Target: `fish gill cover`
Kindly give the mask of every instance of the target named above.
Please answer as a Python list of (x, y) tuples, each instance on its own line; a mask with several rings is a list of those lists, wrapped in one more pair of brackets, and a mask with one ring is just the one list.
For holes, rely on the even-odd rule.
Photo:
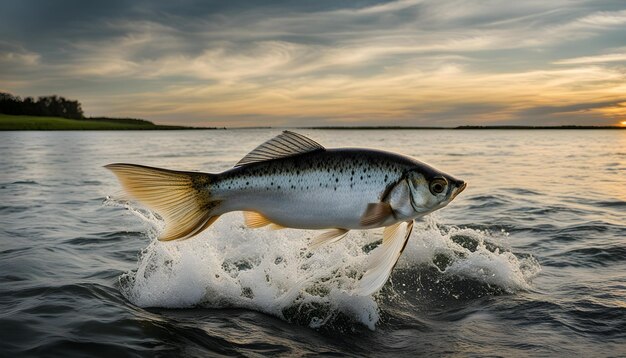
[(108, 204), (123, 205), (147, 223), (150, 242), (140, 255), (137, 269), (120, 276), (120, 288), (123, 295), (134, 304), (143, 307), (181, 308), (196, 307), (219, 308), (245, 308), (270, 314), (290, 322), (322, 329), (353, 329), (357, 322), (373, 330), (381, 318), (386, 304), (392, 304), (400, 297), (409, 295), (424, 300), (463, 300), (489, 295), (510, 294), (518, 291), (531, 289), (531, 279), (542, 269), (534, 256), (511, 252), (506, 247), (507, 232), (494, 233), (468, 228), (458, 228), (438, 224), (434, 215), (419, 221), (388, 284), (375, 296), (358, 296), (350, 294), (364, 270), (370, 252), (380, 243), (382, 230), (352, 231), (347, 239), (315, 250), (308, 251), (308, 239), (315, 236), (315, 231), (288, 229), (278, 231), (265, 229), (253, 230), (244, 227), (240, 213), (229, 213), (204, 232), (194, 238), (178, 242), (161, 242), (156, 239), (158, 231), (163, 230), (163, 222), (148, 212), (109, 199)]

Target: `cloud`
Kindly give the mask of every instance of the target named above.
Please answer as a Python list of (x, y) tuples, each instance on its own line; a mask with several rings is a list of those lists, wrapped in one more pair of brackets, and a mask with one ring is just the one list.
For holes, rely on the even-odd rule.
[(562, 65), (583, 64), (605, 63), (608, 62), (622, 62), (626, 61), (626, 53), (611, 53), (613, 54), (608, 54), (592, 56), (587, 56), (574, 58), (555, 61), (554, 64)]
[(626, 23), (626, 10), (619, 11), (601, 11), (584, 17), (576, 21), (583, 26), (598, 27), (602, 28), (614, 26), (618, 26)]
[(0, 41), (0, 66), (4, 66), (10, 68), (28, 67), (38, 65), (40, 61), (41, 56), (37, 53), (32, 52), (25, 49), (21, 46), (5, 42)]
[(0, 62), (8, 69), (0, 74), (3, 86), (24, 96), (47, 90), (81, 99), (88, 114), (144, 117), (162, 122), (241, 126), (337, 123), (439, 125), (534, 122), (539, 117), (546, 121), (568, 121), (560, 112), (548, 112), (548, 108), (597, 103), (615, 104), (576, 111), (576, 121), (615, 121), (624, 89), (624, 70), (614, 65), (625, 58), (619, 39), (625, 36), (626, 9), (620, 1), (557, 1), (497, 2), (402, 0), (381, 3), (369, 1), (346, 4), (335, 2), (268, 2), (261, 4), (234, 1), (210, 3), (186, 1), (174, 6), (164, 0), (148, 3), (117, 1), (99, 15), (78, 2), (68, 16), (61, 14), (66, 3), (59, 3), (50, 20), (35, 24), (37, 33), (16, 22), (34, 2), (13, 3), (0, 18), (0, 30), (12, 26), (7, 40), (20, 44), (12, 50), (0, 49)]
[[(169, 87), (157, 92), (125, 96), (106, 108), (107, 111), (120, 111), (132, 107), (134, 111), (131, 115), (142, 113), (161, 120), (177, 118), (184, 114), (191, 123), (212, 123), (216, 125), (320, 125), (326, 123), (345, 125), (367, 124), (372, 125), (439, 125), (527, 123), (539, 124), (543, 121), (551, 124), (591, 121), (614, 120), (615, 116), (608, 113), (608, 109), (623, 100), (626, 87), (623, 74), (600, 67), (575, 68), (546, 71), (517, 72), (497, 74), (471, 72), (462, 66), (452, 66), (443, 61), (439, 67), (407, 74), (404, 69), (395, 69), (383, 74), (355, 82), (351, 76), (329, 75), (321, 77), (291, 78), (273, 82), (271, 88), (264, 84), (217, 83), (202, 85)], [(563, 113), (574, 113), (577, 117), (564, 117)], [(585, 113), (582, 109), (594, 109)], [(555, 101), (562, 104), (555, 107)], [(589, 103), (597, 103), (593, 108)]]
[(558, 123), (564, 116), (571, 120), (577, 117), (582, 117), (588, 119), (591, 117), (601, 121), (606, 115), (615, 117), (616, 113), (621, 116), (626, 115), (626, 95), (622, 98), (608, 101), (604, 101), (581, 103), (562, 105), (551, 105), (531, 107), (517, 112), (516, 115), (521, 118), (533, 118), (531, 123), (540, 124), (547, 124)]
[(13, 52), (5, 52), (0, 54), (0, 65), (9, 66), (33, 66), (38, 64), (41, 56), (35, 53), (27, 52), (23, 53)]

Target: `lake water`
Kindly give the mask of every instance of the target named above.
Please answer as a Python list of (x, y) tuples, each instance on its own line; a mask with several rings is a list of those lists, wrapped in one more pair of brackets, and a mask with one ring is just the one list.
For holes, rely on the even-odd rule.
[(217, 172), (228, 169), (248, 151), (281, 131), (259, 130), (108, 132), (0, 132), (0, 356), (169, 355), (198, 356), (225, 355), (261, 355), (436, 356), (453, 353), (477, 356), (560, 356), (565, 355), (626, 356), (626, 130), (577, 130), (298, 130), (326, 146), (373, 147), (411, 155), (468, 182), (468, 188), (445, 208), (419, 222), (388, 284), (374, 297), (351, 297), (349, 290), (367, 259), (367, 249), (382, 236), (380, 230), (354, 231), (344, 240), (309, 254), (306, 249), (311, 231), (244, 229), (240, 213), (227, 214), (201, 235), (183, 242), (159, 243), (154, 239), (163, 224), (143, 209), (106, 198), (119, 192), (118, 182), (102, 165), (114, 162), (128, 162), (175, 169)]

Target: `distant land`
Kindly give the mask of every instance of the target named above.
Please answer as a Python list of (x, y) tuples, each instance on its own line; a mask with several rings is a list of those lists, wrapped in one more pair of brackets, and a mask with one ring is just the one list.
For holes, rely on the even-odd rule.
[(56, 95), (41, 96), (36, 99), (32, 97), (22, 98), (9, 93), (0, 92), (0, 130), (133, 130), (170, 130), (197, 129), (193, 127), (162, 125), (158, 125), (146, 120), (129, 118), (85, 117), (83, 111), (81, 102)]
[[(223, 129), (227, 128), (178, 126), (168, 125), (159, 125), (149, 121), (140, 119), (99, 117), (95, 118), (71, 119), (58, 117), (21, 115), (9, 115), (0, 113), (0, 131), (48, 130), (52, 131), (57, 130), (200, 130)], [(306, 127), (290, 128), (295, 129), (342, 130), (539, 130), (554, 129), (577, 130), (602, 129), (626, 129), (626, 126), (581, 126), (575, 125), (553, 126), (503, 126), (473, 126), (439, 127), (401, 126), (356, 126), (352, 127), (340, 126)], [(247, 127), (245, 128), (231, 128), (234, 129), (270, 129), (274, 127)]]
[(104, 117), (100, 118), (71, 119), (58, 117), (0, 114), (0, 131), (6, 131), (37, 130), (177, 130), (200, 129), (212, 129), (210, 128), (200, 128), (180, 126), (158, 125), (146, 120), (121, 118), (108, 118)]
[[(195, 127), (168, 125), (159, 125), (147, 120), (130, 118), (85, 117), (80, 102), (55, 95), (23, 98), (8, 93), (0, 92), (0, 131), (41, 130), (190, 130), (194, 129), (198, 130), (219, 129), (214, 127)], [(571, 130), (584, 129), (626, 129), (626, 125), (622, 126), (590, 126), (572, 125), (550, 126), (498, 125), (485, 126), (466, 125), (454, 127), (424, 126), (331, 126), (293, 127), (300, 129), (353, 130), (494, 130), (563, 129)], [(246, 127), (232, 129), (269, 129), (274, 127)]]
[(534, 126), (512, 125), (473, 126), (469, 125), (463, 125), (465, 126), (447, 127), (421, 126), (338, 126), (304, 127), (298, 127), (298, 129), (317, 129), (340, 130), (418, 130), (490, 130), (497, 129), (512, 130), (519, 129), (523, 130), (534, 129), (568, 129), (572, 130), (589, 129), (626, 129), (626, 126), (593, 126), (571, 125), (549, 126)]

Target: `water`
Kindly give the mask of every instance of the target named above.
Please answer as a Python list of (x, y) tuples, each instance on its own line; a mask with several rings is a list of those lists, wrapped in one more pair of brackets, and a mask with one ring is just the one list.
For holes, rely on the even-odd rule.
[(387, 285), (374, 297), (354, 297), (349, 294), (370, 250), (380, 238), (380, 230), (353, 232), (343, 241), (310, 254), (305, 250), (312, 231), (244, 229), (240, 213), (227, 214), (199, 237), (176, 243), (159, 243), (153, 239), (163, 224), (143, 209), (105, 198), (120, 192), (116, 180), (101, 166), (114, 162), (131, 162), (177, 169), (216, 172), (227, 169), (257, 144), (277, 134), (279, 130), (232, 130), (226, 131), (132, 132), (0, 132), (0, 355), (109, 355), (347, 355), (351, 356), (464, 354), (505, 356), (518, 355), (547, 356), (584, 353), (599, 356), (626, 356), (626, 131), (433, 131), (396, 131), (300, 130), (326, 146), (369, 146), (409, 154), (467, 181), (470, 185), (452, 204), (418, 223), (406, 250)]

